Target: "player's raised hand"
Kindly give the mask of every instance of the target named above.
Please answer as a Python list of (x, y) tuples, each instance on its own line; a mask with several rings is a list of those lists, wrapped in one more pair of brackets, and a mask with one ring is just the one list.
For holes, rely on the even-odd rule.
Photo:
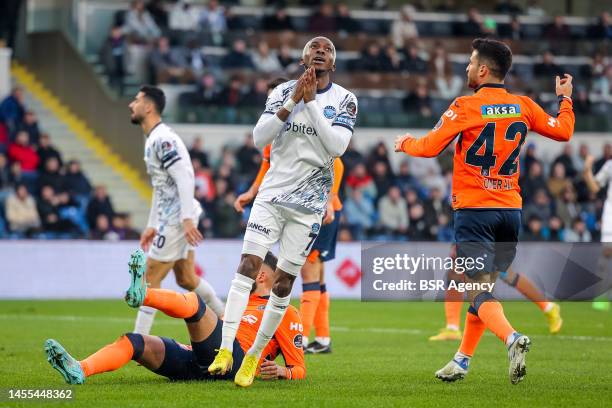
[(193, 220), (189, 219), (185, 219), (183, 222), (184, 235), (188, 243), (193, 246), (197, 246), (197, 244), (203, 240), (203, 237), (194, 224)]
[(306, 70), (305, 75), (304, 98), (304, 103), (308, 103), (316, 98), (317, 84), (316, 73), (314, 67), (311, 67)]
[(157, 232), (155, 228), (149, 227), (144, 230), (141, 235), (140, 240), (140, 246), (143, 250), (146, 253), (149, 249), (152, 242)]
[(303, 99), (304, 91), (304, 79), (307, 73), (303, 73), (298, 79), (295, 86), (293, 93), (291, 97), (293, 101), (297, 104), (298, 103)]
[(261, 364), (260, 375), (263, 380), (273, 380), (281, 378), (287, 378), (286, 368), (277, 364), (274, 361), (266, 360)]
[(556, 75), (556, 92), (557, 96), (562, 96), (571, 97), (572, 95), (573, 87), (572, 83), (573, 77), (568, 74), (564, 74), (563, 79)]
[(414, 139), (414, 137), (409, 133), (404, 134), (406, 135), (400, 135), (396, 137), (394, 147), (394, 151), (397, 152), (402, 152), (402, 146), (404, 142), (405, 141), (409, 139)]
[(247, 190), (247, 191), (239, 195), (234, 202), (234, 207), (237, 212), (242, 214), (244, 211), (244, 206), (245, 206), (252, 202), (255, 196), (251, 190)]

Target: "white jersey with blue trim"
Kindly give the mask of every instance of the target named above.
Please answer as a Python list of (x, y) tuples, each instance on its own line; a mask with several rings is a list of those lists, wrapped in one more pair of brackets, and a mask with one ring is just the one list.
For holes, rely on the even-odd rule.
[[(147, 172), (150, 176), (153, 189), (153, 196), (151, 212), (148, 226), (158, 228), (162, 225), (177, 225), (184, 219), (189, 218), (197, 220), (202, 211), (200, 204), (193, 196), (195, 188), (195, 182), (192, 164), (187, 148), (179, 136), (168, 126), (163, 123), (159, 123), (150, 132), (146, 140), (144, 160), (146, 164)], [(185, 186), (191, 199), (184, 200), (182, 206), (178, 184), (174, 177), (181, 177), (180, 182)]]
[(607, 188), (607, 196), (603, 206), (601, 229), (602, 231), (602, 242), (609, 242), (612, 238), (612, 159), (607, 160), (595, 176), (596, 183), (602, 188)]
[[(333, 162), (335, 157), (327, 151), (317, 134), (317, 130), (305, 112), (306, 108), (303, 99), (294, 107), (283, 128), (272, 142), (270, 168), (266, 174), (258, 191), (257, 200), (275, 203), (320, 214), (324, 213), (333, 178)], [(357, 115), (357, 100), (354, 94), (331, 81), (328, 87), (317, 91), (315, 100), (324, 117), (332, 127), (339, 126), (353, 132)], [(275, 115), (292, 94), (297, 81), (294, 80), (278, 85), (269, 96), (260, 121), (266, 119), (271, 115)]]

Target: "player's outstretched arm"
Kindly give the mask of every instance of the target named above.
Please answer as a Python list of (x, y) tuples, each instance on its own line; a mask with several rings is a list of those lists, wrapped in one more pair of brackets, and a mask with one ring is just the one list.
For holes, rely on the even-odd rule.
[(559, 112), (556, 118), (549, 115), (537, 104), (527, 97), (531, 110), (531, 129), (545, 137), (558, 141), (569, 141), (574, 131), (575, 118), (573, 110), (573, 105), (571, 97), (573, 88), (572, 83), (573, 78), (570, 74), (565, 74), (564, 78), (556, 77), (556, 92), (560, 102)]
[(434, 157), (441, 153), (463, 129), (465, 122), (464, 115), (459, 100), (455, 100), (448, 109), (442, 116), (432, 130), (425, 136), (417, 140), (409, 133), (397, 137), (395, 141), (395, 152), (403, 152), (411, 156), (424, 157)]

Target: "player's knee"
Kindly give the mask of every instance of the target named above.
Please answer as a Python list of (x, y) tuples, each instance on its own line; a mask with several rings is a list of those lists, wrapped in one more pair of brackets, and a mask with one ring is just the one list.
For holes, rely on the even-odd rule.
[(253, 279), (256, 277), (262, 262), (260, 258), (254, 255), (248, 254), (243, 254), (241, 258), (240, 263), (238, 269), (238, 273), (245, 276), (249, 277)]
[(294, 280), (295, 280), (295, 276), (282, 272), (281, 272), (275, 282), (273, 286), (273, 291), (276, 295), (280, 297), (284, 297), (288, 296), (291, 292)]
[(121, 336), (119, 340), (126, 338), (131, 344), (133, 349), (133, 353), (132, 360), (138, 360), (142, 355), (144, 351), (144, 339), (142, 335), (138, 333), (127, 333)]
[(191, 274), (176, 274), (176, 281), (177, 285), (184, 289), (191, 291), (197, 287), (197, 280), (195, 275)]
[(476, 312), (476, 316), (477, 315), (481, 305), (485, 302), (488, 301), (494, 301), (495, 297), (489, 292), (482, 292), (480, 293), (474, 297), (473, 304), (473, 308)]

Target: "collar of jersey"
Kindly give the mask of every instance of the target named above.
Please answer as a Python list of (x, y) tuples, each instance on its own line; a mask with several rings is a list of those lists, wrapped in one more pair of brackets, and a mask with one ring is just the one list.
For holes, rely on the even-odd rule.
[(329, 84), (323, 89), (317, 89), (317, 94), (321, 94), (326, 92), (332, 87), (333, 83), (330, 79), (330, 81)]
[(149, 132), (147, 135), (147, 138), (152, 134), (154, 130), (162, 124), (162, 121), (159, 121)]
[(506, 89), (505, 88), (505, 84), (493, 83), (486, 83), (477, 87), (474, 91), (474, 94), (483, 88)]

